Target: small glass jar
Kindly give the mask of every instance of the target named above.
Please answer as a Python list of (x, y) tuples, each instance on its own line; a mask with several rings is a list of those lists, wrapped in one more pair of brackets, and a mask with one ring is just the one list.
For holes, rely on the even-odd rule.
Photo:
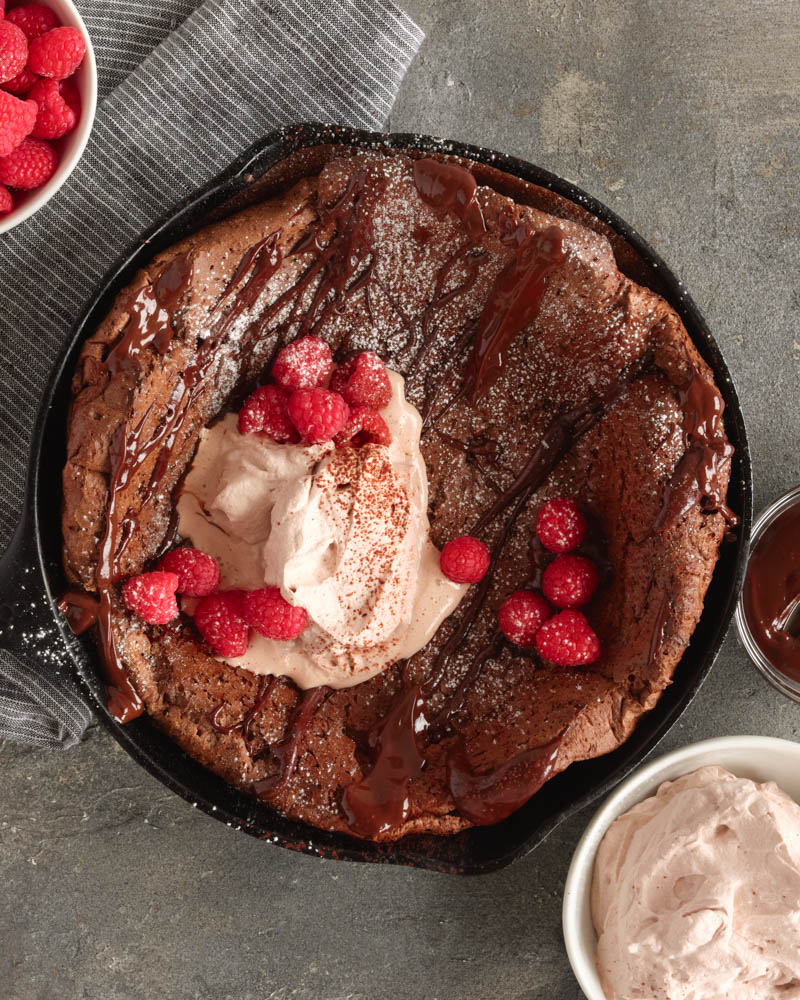
[[(736, 626), (739, 638), (753, 663), (766, 679), (783, 694), (800, 703), (800, 680), (790, 677), (773, 662), (758, 643), (746, 614), (748, 581), (750, 570), (749, 560), (741, 593), (740, 593), (735, 615)], [(784, 514), (800, 503), (800, 486), (796, 486), (774, 502), (762, 512), (753, 525), (750, 547), (750, 557), (767, 530)], [(796, 543), (800, 550), (800, 536)]]

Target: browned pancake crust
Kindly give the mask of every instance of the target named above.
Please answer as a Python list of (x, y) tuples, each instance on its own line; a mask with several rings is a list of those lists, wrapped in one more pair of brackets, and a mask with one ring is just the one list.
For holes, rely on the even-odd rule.
[[(471, 529), (483, 509), (512, 481), (556, 413), (574, 408), (632, 378), (594, 427), (579, 440), (528, 503), (513, 528), (476, 627), (449, 664), (441, 698), (456, 687), (475, 654), (490, 638), (502, 597), (529, 580), (534, 518), (543, 500), (555, 495), (576, 496), (594, 512), (605, 536), (613, 575), (589, 612), (606, 650), (598, 665), (578, 671), (543, 665), (508, 646), (484, 668), (454, 722), (476, 767), (495, 766), (521, 750), (548, 742), (572, 722), (558, 758), (557, 769), (617, 748), (667, 685), (697, 623), (725, 529), (724, 518), (695, 505), (665, 532), (653, 532), (669, 479), (685, 449), (678, 389), (696, 370), (711, 379), (676, 313), (659, 296), (622, 276), (607, 239), (573, 221), (559, 220), (481, 187), (479, 197), (489, 231), (475, 284), (432, 313), (432, 348), (406, 385), (409, 397), (420, 409), (445, 371), (445, 388), (436, 404), (448, 402), (462, 369), (453, 348), (469, 321), (477, 317), (510, 252), (496, 237), (504, 213), (529, 220), (534, 231), (555, 223), (562, 229), (569, 259), (552, 276), (536, 323), (516, 336), (505, 375), (476, 406), (460, 399), (422, 438), (429, 475), (432, 531), (436, 545)], [(438, 271), (465, 238), (457, 219), (436, 213), (420, 201), (406, 157), (345, 155), (280, 197), (216, 224), (160, 255), (119, 295), (108, 317), (86, 344), (76, 371), (64, 482), (64, 559), (69, 579), (92, 591), (106, 513), (111, 443), (117, 427), (138, 421), (151, 405), (153, 428), (168, 405), (175, 371), (188, 363), (207, 329), (208, 316), (246, 250), (269, 233), (280, 231), (278, 245), (287, 254), (317, 217), (317, 205), (331, 203), (358, 166), (382, 177), (387, 187), (374, 209), (375, 260), (369, 295), (353, 294), (320, 332), (335, 348), (376, 350), (397, 370), (406, 371), (418, 345), (413, 332), (432, 297)], [(185, 617), (164, 628), (144, 627), (115, 601), (115, 621), (119, 645), (150, 715), (188, 754), (245, 791), (276, 768), (266, 748), (282, 736), (298, 693), (289, 683), (276, 685), (263, 712), (254, 721), (249, 752), (240, 732), (220, 733), (211, 722), (233, 723), (253, 705), (259, 678), (215, 660)], [(383, 716), (399, 688), (399, 666), (327, 699), (302, 741), (299, 767), (274, 800), (281, 812), (326, 829), (347, 830), (339, 808), (341, 790), (367, 770), (366, 735)], [(175, 442), (171, 464), (156, 499), (140, 504), (156, 455), (135, 474), (124, 497), (139, 528), (122, 561), (123, 575), (140, 572), (163, 544), (173, 506), (171, 493), (193, 453), (199, 431), (257, 378), (276, 348), (275, 321), (245, 360), (224, 347)], [(192, 277), (174, 315), (172, 348), (164, 355), (146, 349), (129, 368), (108, 379), (101, 361), (127, 323), (132, 296), (187, 250), (192, 260)], [(423, 776), (412, 784), (409, 820), (381, 837), (388, 840), (412, 831), (453, 832), (470, 824), (455, 812), (443, 763), (450, 741), (431, 747)], [(437, 651), (459, 621), (464, 605), (410, 664), (411, 678), (424, 679)], [(290, 257), (272, 279), (255, 312), (262, 312), (296, 276), (300, 261)], [(448, 439), (498, 442), (496, 453), (483, 460)], [(504, 523), (501, 517), (483, 536), (491, 545)]]

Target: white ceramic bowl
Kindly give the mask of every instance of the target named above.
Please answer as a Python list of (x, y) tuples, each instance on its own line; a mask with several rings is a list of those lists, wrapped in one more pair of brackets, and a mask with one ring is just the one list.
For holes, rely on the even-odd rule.
[(64, 26), (73, 26), (80, 29), (86, 42), (86, 54), (75, 78), (81, 98), (81, 117), (74, 130), (57, 142), (60, 159), (57, 169), (48, 182), (40, 187), (15, 198), (18, 202), (8, 215), (0, 217), (0, 234), (5, 233), (31, 216), (56, 193), (69, 176), (81, 157), (88, 140), (94, 121), (97, 99), (97, 72), (94, 52), (89, 34), (78, 10), (72, 0), (42, 0), (45, 4), (53, 9)]
[(662, 782), (674, 779), (708, 765), (720, 765), (738, 776), (760, 781), (774, 781), (789, 795), (800, 803), (800, 744), (776, 738), (753, 736), (730, 736), (703, 741), (674, 751), (638, 769), (618, 786), (591, 820), (576, 849), (566, 880), (562, 913), (565, 944), (572, 969), (588, 1000), (606, 1000), (595, 968), (596, 940), (590, 912), (590, 893), (595, 855), (607, 829), (616, 818), (655, 792)]

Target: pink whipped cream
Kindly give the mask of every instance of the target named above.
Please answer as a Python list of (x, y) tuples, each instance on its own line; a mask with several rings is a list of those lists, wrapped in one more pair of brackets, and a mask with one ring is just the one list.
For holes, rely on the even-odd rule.
[(592, 889), (592, 917), (598, 937), (597, 966), (608, 1000), (770, 1000), (800, 997), (800, 806), (773, 783), (760, 784), (736, 777), (720, 767), (705, 767), (676, 781), (663, 783), (656, 793), (613, 822), (597, 852)]
[(405, 398), (403, 378), (391, 371), (392, 399), (382, 414), (391, 432), (391, 444), (336, 449), (332, 443), (310, 446), (277, 444), (260, 435), (239, 435), (233, 413), (203, 432), (178, 503), (179, 533), (219, 561), (222, 588), (256, 589), (266, 585), (279, 586), (285, 599), (308, 610), (309, 625), (299, 638), (277, 643), (252, 633), (246, 655), (225, 661), (258, 673), (287, 675), (303, 689), (323, 684), (336, 688), (348, 687), (372, 677), (396, 661), (413, 655), (432, 638), (442, 621), (456, 608), (467, 588), (448, 581), (439, 570), (439, 553), (429, 538), (427, 474), (420, 448), (421, 416)]

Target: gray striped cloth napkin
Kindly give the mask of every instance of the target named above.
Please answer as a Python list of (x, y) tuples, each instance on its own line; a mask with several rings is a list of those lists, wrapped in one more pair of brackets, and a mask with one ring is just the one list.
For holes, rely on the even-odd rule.
[[(81, 5), (98, 57), (101, 99), (90, 143), (79, 166), (55, 198), (29, 220), (0, 238), (0, 551), (8, 542), (21, 505), (27, 444), (45, 378), (76, 316), (111, 262), (158, 216), (229, 163), (252, 142), (279, 125), (315, 120), (376, 129), (384, 124), (405, 73), (423, 38), (421, 30), (390, 0), (146, 0), (83, 0)], [(0, 649), (0, 736), (37, 746), (69, 746), (79, 741), (93, 717), (63, 670), (56, 674), (43, 663), (22, 663)]]

